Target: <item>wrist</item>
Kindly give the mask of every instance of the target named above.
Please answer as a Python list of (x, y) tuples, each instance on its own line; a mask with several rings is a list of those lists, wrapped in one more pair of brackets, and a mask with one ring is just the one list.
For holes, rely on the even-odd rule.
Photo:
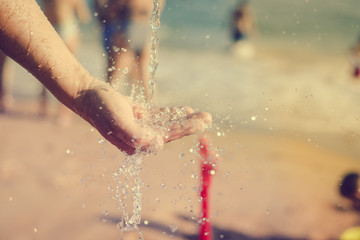
[(96, 89), (104, 87), (107, 87), (105, 83), (95, 78), (89, 74), (86, 74), (88, 75), (83, 77), (85, 78), (81, 80), (76, 88), (77, 89), (75, 94), (73, 97), (73, 111), (81, 117), (87, 120), (86, 115), (87, 117), (86, 110), (89, 106), (89, 98), (92, 92), (96, 91)]

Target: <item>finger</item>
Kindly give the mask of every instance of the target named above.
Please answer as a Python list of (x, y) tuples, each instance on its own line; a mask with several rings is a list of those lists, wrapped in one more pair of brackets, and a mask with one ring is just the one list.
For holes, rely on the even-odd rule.
[(186, 106), (185, 108), (184, 106), (185, 112), (188, 116), (189, 115), (195, 112), (194, 111), (191, 107)]
[(170, 129), (167, 133), (167, 137), (164, 137), (164, 143), (168, 142), (181, 138), (185, 136), (190, 135), (203, 130), (208, 126), (210, 125), (212, 121), (211, 116), (209, 113), (199, 112), (201, 113), (196, 113), (188, 116), (187, 118), (180, 122), (176, 122), (168, 128)]
[(178, 107), (154, 107), (150, 109), (150, 110), (152, 114), (156, 114), (161, 112), (165, 113), (169, 113), (182, 115), (185, 114), (187, 115), (193, 113), (194, 111), (193, 109), (187, 106), (182, 106)]
[(181, 121), (186, 118), (194, 112), (193, 108), (187, 107), (168, 107), (164, 108), (159, 108), (155, 110), (152, 110), (151, 117), (150, 121), (147, 121), (147, 123), (162, 126), (170, 122), (176, 122)]
[(142, 105), (140, 104), (135, 103), (137, 104), (133, 104), (133, 112), (136, 119), (141, 119), (145, 118), (147, 109)]

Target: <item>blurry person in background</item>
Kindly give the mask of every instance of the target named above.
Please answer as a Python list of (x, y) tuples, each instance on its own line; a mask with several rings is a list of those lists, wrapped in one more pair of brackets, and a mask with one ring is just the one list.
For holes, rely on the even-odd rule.
[(351, 48), (350, 53), (350, 60), (353, 66), (353, 77), (356, 78), (360, 78), (360, 35), (359, 38), (354, 46)]
[[(137, 152), (146, 152), (160, 150), (165, 143), (172, 141), (205, 129), (212, 121), (211, 114), (203, 112), (195, 112), (192, 108), (186, 107), (178, 108), (174, 107), (162, 108), (154, 106), (150, 109), (138, 103), (133, 102), (127, 97), (119, 93), (102, 81), (95, 79), (72, 54), (47, 20), (35, 0), (19, 1), (15, 0), (2, 0), (0, 7), (0, 50), (10, 57), (26, 69), (44, 85), (57, 99), (90, 124), (106, 139), (115, 146), (127, 154), (133, 154)], [(167, 116), (159, 122), (159, 116)]]
[(359, 174), (351, 172), (346, 174), (345, 175), (342, 179), (339, 190), (340, 194), (345, 198), (349, 199), (352, 203), (354, 208), (355, 209), (360, 211), (360, 181)]
[(256, 24), (256, 20), (249, 5), (249, 0), (241, 0), (237, 5), (235, 9), (231, 14), (230, 29), (231, 36), (233, 44), (231, 48), (231, 52), (236, 56), (242, 58), (250, 58), (254, 56), (255, 52), (253, 45), (250, 41), (250, 37), (257, 32)]
[[(348, 172), (350, 173), (345, 174), (341, 181), (339, 189), (341, 196), (350, 200), (354, 209), (355, 210), (360, 211), (360, 178), (358, 173), (352, 172)], [(356, 226), (345, 230), (341, 235), (339, 239), (342, 240), (349, 240), (360, 239), (360, 226)]]
[[(68, 48), (73, 54), (76, 54), (80, 46), (80, 32), (78, 24), (78, 20), (82, 23), (88, 23), (91, 19), (91, 14), (89, 9), (85, 0), (42, 0), (44, 5), (44, 12), (49, 21), (53, 26)], [(60, 125), (65, 126), (69, 124), (71, 116), (71, 111), (61, 104), (59, 107), (57, 121)], [(47, 91), (44, 87), (41, 94), (40, 107), (40, 116), (44, 117), (46, 114), (47, 102)]]
[[(121, 82), (123, 85), (128, 77), (131, 82), (132, 86), (132, 92), (141, 92), (136, 96), (142, 96), (146, 102), (150, 101), (149, 76), (149, 69), (151, 45), (151, 29), (149, 23), (152, 14), (153, 4), (151, 0), (95, 0), (95, 8), (96, 14), (100, 23), (103, 28), (103, 42), (105, 50), (108, 56), (107, 75), (107, 81), (114, 87), (118, 87)], [(160, 0), (160, 8), (163, 9), (166, 0)]]
[(11, 66), (8, 65), (9, 63), (7, 56), (0, 51), (0, 113), (5, 112), (10, 108), (13, 103), (13, 98), (11, 94), (10, 93), (10, 87), (12, 75), (13, 71), (12, 72)]

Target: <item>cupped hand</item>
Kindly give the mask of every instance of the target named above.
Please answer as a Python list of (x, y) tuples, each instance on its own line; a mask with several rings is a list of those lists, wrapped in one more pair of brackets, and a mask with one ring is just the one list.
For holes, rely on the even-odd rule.
[(138, 151), (146, 152), (159, 150), (166, 143), (203, 130), (211, 124), (212, 119), (210, 113), (200, 112), (194, 112), (190, 107), (182, 107), (160, 108), (154, 106), (150, 108), (139, 103), (133, 102), (128, 98), (119, 93), (112, 88), (104, 84), (101, 84), (90, 89), (82, 91), (78, 100), (76, 112), (98, 130), (103, 137), (124, 152), (130, 155)]

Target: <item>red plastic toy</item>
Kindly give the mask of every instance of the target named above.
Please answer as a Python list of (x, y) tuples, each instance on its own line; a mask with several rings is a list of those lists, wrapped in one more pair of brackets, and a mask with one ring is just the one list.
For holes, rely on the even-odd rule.
[(210, 216), (210, 192), (211, 178), (215, 173), (215, 168), (217, 160), (215, 153), (211, 150), (209, 145), (209, 141), (207, 137), (204, 136), (199, 139), (199, 152), (201, 159), (201, 177), (202, 175), (201, 184), (201, 190), (200, 194), (202, 202), (202, 212), (200, 230), (199, 240), (212, 240), (212, 234)]

